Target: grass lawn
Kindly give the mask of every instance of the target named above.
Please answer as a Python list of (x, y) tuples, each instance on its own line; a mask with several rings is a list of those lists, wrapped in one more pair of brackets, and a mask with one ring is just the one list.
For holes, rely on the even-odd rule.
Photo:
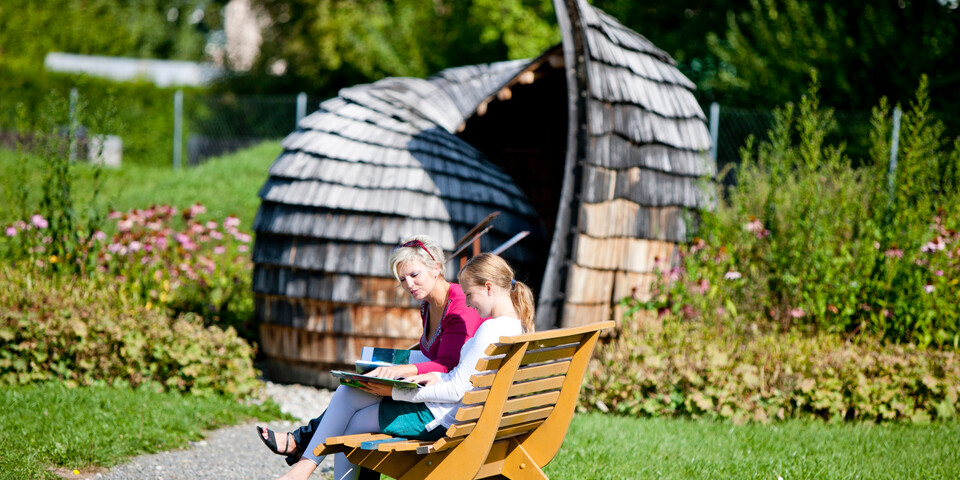
[[(280, 141), (272, 141), (214, 159), (196, 167), (185, 167), (176, 172), (170, 167), (159, 168), (128, 164), (119, 169), (102, 169), (101, 179), (100, 206), (124, 211), (134, 208), (146, 208), (153, 204), (168, 204), (182, 209), (199, 201), (208, 208), (207, 216), (221, 220), (232, 213), (242, 220), (242, 229), (249, 231), (260, 203), (257, 193), (268, 177), (268, 169), (281, 151)], [(16, 151), (0, 150), (0, 202), (10, 206), (20, 184), (27, 184), (30, 197), (38, 200), (41, 194), (43, 169), (38, 158), (27, 158), (27, 182), (21, 181), (17, 173), (20, 156)], [(74, 197), (83, 205), (91, 199), (93, 170), (89, 164), (77, 163), (72, 170), (75, 175)], [(0, 225), (9, 224), (17, 213), (13, 208), (0, 209)]]
[(268, 420), (280, 418), (279, 408), (271, 402), (263, 406), (250, 405), (220, 397), (203, 397), (170, 393), (157, 393), (144, 389), (93, 387), (70, 389), (54, 384), (0, 388), (0, 478), (13, 480), (59, 478), (48, 469), (54, 466), (70, 470), (98, 466), (111, 466), (135, 455), (179, 448), (189, 441), (201, 440), (203, 431), (220, 425), (235, 424), (249, 418)]
[(810, 479), (960, 479), (960, 422), (925, 425), (827, 424), (819, 422), (791, 421), (776, 424), (735, 426), (729, 423), (670, 419), (639, 419), (597, 414), (576, 415), (561, 451), (544, 471), (552, 480), (575, 479)]

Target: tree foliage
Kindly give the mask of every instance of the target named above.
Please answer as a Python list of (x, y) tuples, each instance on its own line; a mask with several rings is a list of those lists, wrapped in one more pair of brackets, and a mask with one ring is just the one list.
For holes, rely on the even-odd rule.
[(960, 45), (960, 13), (956, 10), (957, 2), (945, 0), (871, 0), (863, 2), (784, 0), (752, 0), (746, 10), (728, 12), (726, 33), (708, 33), (707, 43), (720, 65), (715, 77), (705, 80), (703, 86), (730, 102), (746, 105), (776, 105), (789, 101), (802, 93), (811, 70), (819, 70), (822, 81), (822, 99), (839, 109), (868, 109), (880, 98), (885, 96), (896, 102), (908, 101), (921, 74), (929, 75), (931, 96), (946, 106), (960, 100), (957, 87), (960, 82), (960, 59), (956, 52)]
[(333, 93), (337, 88), (390, 76), (409, 76), (424, 77), (448, 67), (534, 56), (559, 41), (551, 0), (419, 0), (358, 2), (347, 0), (259, 0), (256, 4), (270, 16), (271, 24), (265, 32), (260, 61), (254, 74), (268, 72), (279, 63), (286, 66), (288, 81), (308, 89)]
[(194, 0), (4, 0), (0, 5), (0, 58), (13, 57), (41, 62), (47, 53), (54, 51), (82, 54), (189, 60), (201, 60), (207, 42), (206, 33), (212, 28), (219, 28), (221, 7), (226, 1)]

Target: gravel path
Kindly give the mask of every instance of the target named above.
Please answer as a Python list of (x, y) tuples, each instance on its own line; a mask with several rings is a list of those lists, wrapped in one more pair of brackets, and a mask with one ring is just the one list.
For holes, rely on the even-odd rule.
[[(206, 439), (192, 443), (186, 449), (139, 456), (134, 458), (128, 463), (116, 466), (108, 471), (84, 473), (80, 475), (66, 474), (64, 478), (107, 480), (133, 480), (258, 479), (271, 480), (281, 475), (289, 469), (283, 458), (270, 452), (257, 437), (255, 428), (256, 422), (228, 427), (209, 432)], [(332, 391), (297, 385), (283, 385), (266, 382), (266, 394), (274, 399), (280, 405), (282, 410), (306, 422), (323, 411), (332, 395)], [(328, 457), (311, 477), (318, 479), (329, 478), (332, 473), (332, 457)], [(286, 421), (261, 424), (278, 432), (289, 431), (300, 423)]]

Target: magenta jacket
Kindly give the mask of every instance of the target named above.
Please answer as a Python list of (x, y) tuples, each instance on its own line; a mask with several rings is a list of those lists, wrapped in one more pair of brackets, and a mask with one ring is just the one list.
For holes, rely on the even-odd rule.
[(430, 343), (426, 341), (428, 334), (426, 330), (428, 325), (429, 305), (426, 301), (422, 302), (420, 312), (423, 328), (423, 333), (420, 339), (420, 348), (424, 355), (432, 361), (415, 364), (417, 368), (418, 374), (433, 372), (445, 373), (451, 370), (458, 364), (462, 347), (466, 341), (474, 335), (477, 329), (482, 322), (477, 312), (473, 309), (466, 306), (464, 293), (458, 284), (450, 283), (449, 296), (446, 307), (437, 332)]

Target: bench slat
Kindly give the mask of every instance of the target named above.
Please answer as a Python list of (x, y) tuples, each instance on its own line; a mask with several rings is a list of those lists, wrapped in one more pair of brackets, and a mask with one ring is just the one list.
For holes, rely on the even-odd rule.
[[(508, 392), (508, 396), (512, 397), (520, 395), (524, 395), (546, 391), (560, 388), (564, 380), (564, 376), (557, 376), (524, 382), (517, 382), (512, 385)], [(484, 402), (487, 398), (489, 394), (489, 389), (484, 389), (480, 390), (473, 390), (466, 393), (461, 401), (466, 405), (471, 405)]]
[[(534, 420), (547, 418), (553, 410), (552, 406), (522, 412), (504, 415), (499, 423), (499, 428), (509, 427)], [(468, 422), (470, 423), (453, 424), (447, 431), (447, 436), (452, 437), (458, 437), (467, 435), (472, 432), (476, 426), (476, 422)]]
[[(524, 367), (518, 370), (513, 379), (517, 382), (536, 378), (547, 377), (557, 375), (564, 375), (568, 370), (570, 365), (570, 361), (564, 361), (555, 363)], [(490, 387), (497, 372), (490, 372), (492, 373), (478, 374), (471, 377), (471, 382), (474, 387), (479, 388)]]
[[(539, 349), (571, 344), (580, 344), (585, 334), (581, 334), (569, 335), (546, 339), (530, 342), (529, 350)], [(503, 355), (515, 344), (509, 343), (495, 343), (488, 347), (485, 352), (485, 356)]]
[(517, 343), (541, 340), (558, 337), (558, 335), (569, 336), (577, 334), (582, 334), (589, 333), (615, 327), (615, 321), (607, 321), (576, 327), (572, 327), (561, 329), (557, 329), (545, 330), (513, 336), (502, 336), (499, 343)]
[(464, 437), (454, 438), (444, 437), (431, 444), (422, 446), (417, 449), (417, 454), (426, 454), (443, 451), (452, 448), (461, 443), (464, 439)]
[[(539, 350), (525, 353), (521, 362), (521, 366), (530, 364), (546, 362), (569, 358), (573, 356), (578, 346), (576, 345), (567, 347)], [(494, 370), (499, 369), (503, 362), (503, 358), (486, 358), (478, 361), (477, 366), (478, 371)]]
[[(542, 406), (553, 405), (559, 397), (559, 391), (538, 394), (515, 398), (508, 400), (504, 405), (504, 413), (516, 412)], [(484, 405), (478, 405), (470, 407), (461, 407), (457, 412), (455, 418), (458, 421), (474, 420), (480, 417)]]

